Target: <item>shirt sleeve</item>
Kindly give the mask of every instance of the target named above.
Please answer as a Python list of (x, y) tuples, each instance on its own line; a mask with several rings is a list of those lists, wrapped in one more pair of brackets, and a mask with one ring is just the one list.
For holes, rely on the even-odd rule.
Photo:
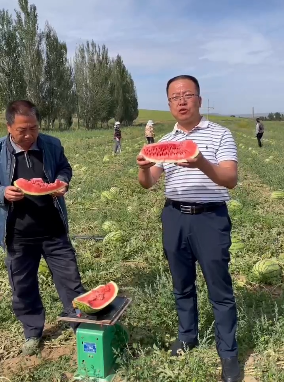
[(223, 161), (234, 161), (238, 162), (237, 148), (236, 143), (230, 130), (226, 130), (221, 139), (220, 145), (218, 149), (216, 154), (216, 158), (218, 162), (219, 163)]

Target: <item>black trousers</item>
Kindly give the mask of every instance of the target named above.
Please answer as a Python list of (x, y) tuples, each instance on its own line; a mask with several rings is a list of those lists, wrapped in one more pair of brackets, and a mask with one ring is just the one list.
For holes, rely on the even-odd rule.
[(262, 147), (262, 143), (261, 140), (263, 136), (263, 133), (257, 133), (256, 138), (257, 136), (258, 146), (261, 147)]
[(237, 355), (237, 344), (236, 340), (237, 316), (236, 305), (228, 265), (230, 258), (229, 249), (231, 242), (230, 234), (231, 230), (231, 222), (226, 205), (218, 207), (215, 211), (192, 215), (183, 213), (171, 205), (164, 207), (162, 212), (163, 244), (165, 255), (168, 261), (173, 283), (173, 290), (179, 322), (179, 340), (197, 344), (198, 338), (198, 319), (196, 285), (196, 260), (199, 263), (207, 285), (210, 303), (212, 304), (215, 320), (215, 334), (217, 350), (220, 357), (224, 358)]
[(146, 137), (148, 145), (149, 144), (154, 143), (154, 138), (152, 137)]
[[(34, 240), (30, 244), (21, 240), (15, 240), (7, 242), (7, 256), (5, 261), (8, 272), (9, 280), (12, 290), (12, 304), (13, 310), (17, 318), (23, 325), (25, 337), (41, 337), (43, 331), (45, 320), (45, 311), (39, 293), (38, 276), (37, 278), (39, 264), (42, 254), (45, 259), (49, 267), (60, 299), (66, 313), (72, 311), (72, 300), (77, 296), (85, 292), (85, 290), (81, 283), (81, 280), (77, 265), (75, 251), (67, 235), (58, 238), (52, 237), (39, 240)], [(72, 323), (70, 326), (75, 330), (78, 325)]]

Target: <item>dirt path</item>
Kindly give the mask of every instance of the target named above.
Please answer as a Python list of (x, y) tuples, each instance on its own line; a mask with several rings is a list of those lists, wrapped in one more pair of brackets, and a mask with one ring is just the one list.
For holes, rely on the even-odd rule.
[[(73, 360), (76, 361), (76, 345), (75, 336), (73, 335), (71, 330), (62, 331), (62, 329), (56, 325), (52, 325), (46, 324), (43, 336), (43, 341), (40, 353), (37, 355), (25, 357), (21, 355), (19, 355), (5, 359), (0, 363), (0, 368), (3, 372), (2, 376), (6, 377), (10, 377), (25, 370), (29, 370), (39, 365), (43, 362), (56, 360), (62, 356), (71, 355)], [(17, 352), (21, 352), (19, 348)]]

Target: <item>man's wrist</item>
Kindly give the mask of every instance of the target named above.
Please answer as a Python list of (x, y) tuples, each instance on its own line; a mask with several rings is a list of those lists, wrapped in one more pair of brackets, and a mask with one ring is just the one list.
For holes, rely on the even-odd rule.
[(199, 170), (203, 171), (207, 169), (208, 167), (209, 165), (210, 167), (210, 162), (202, 155), (199, 161), (199, 162), (198, 166)]

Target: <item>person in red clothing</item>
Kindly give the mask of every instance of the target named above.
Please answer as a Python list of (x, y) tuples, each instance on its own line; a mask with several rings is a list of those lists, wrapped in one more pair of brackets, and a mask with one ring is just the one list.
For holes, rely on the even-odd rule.
[(116, 153), (121, 152), (121, 137), (120, 122), (115, 122), (114, 129), (114, 153), (112, 154), (118, 154)]

